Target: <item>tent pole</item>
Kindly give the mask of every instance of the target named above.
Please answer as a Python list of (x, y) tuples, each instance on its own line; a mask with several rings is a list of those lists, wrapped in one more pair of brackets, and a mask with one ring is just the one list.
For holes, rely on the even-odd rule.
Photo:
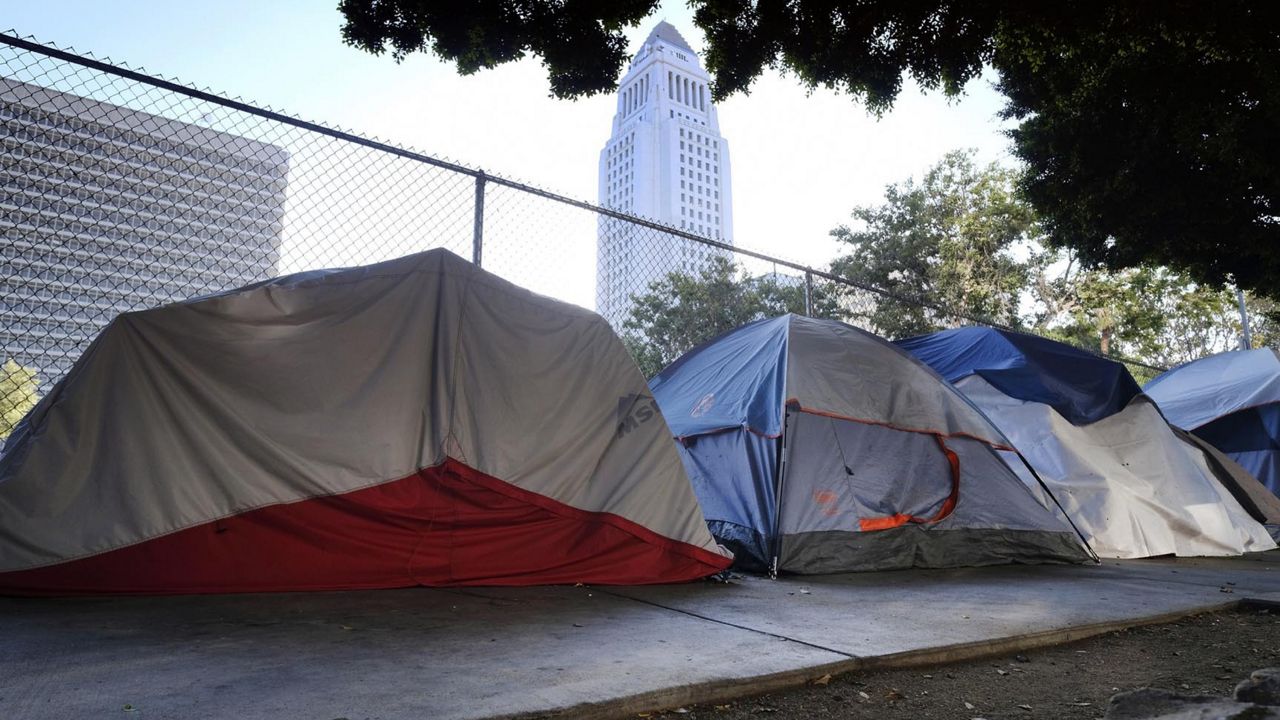
[[(1060, 502), (1021, 452), (1014, 449), (1013, 451), (1036, 480), (1039, 485), (1052, 500), (1089, 552), (1096, 564), (1101, 564), (1101, 560)], [(1009, 447), (1013, 447), (1010, 442)]]
[(772, 535), (770, 544), (772, 556), (769, 571), (770, 578), (774, 580), (778, 579), (779, 561), (781, 540), (780, 533), (783, 492), (785, 476), (788, 444), (787, 440), (789, 435), (788, 428), (790, 413), (784, 408), (782, 437), (779, 445), (778, 478), (776, 485), (775, 508), (775, 515), (773, 519)]

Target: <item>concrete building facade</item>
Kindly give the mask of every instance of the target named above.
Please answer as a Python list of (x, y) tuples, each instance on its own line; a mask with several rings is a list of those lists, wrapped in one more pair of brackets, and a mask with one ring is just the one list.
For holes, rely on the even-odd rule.
[(289, 156), (281, 147), (21, 82), (0, 78), (0, 357), (37, 371), (43, 392), (66, 373), (103, 326), (120, 313), (225, 290), (275, 276), (279, 259)]
[[(602, 206), (664, 223), (693, 234), (733, 244), (731, 175), (728, 143), (720, 134), (717, 112), (710, 98), (710, 78), (690, 46), (670, 23), (660, 22), (640, 47), (621, 82), (611, 134), (599, 156), (599, 202)], [(597, 254), (596, 310), (618, 328), (630, 313), (632, 295), (646, 293), (650, 283), (676, 271), (695, 273), (713, 256), (722, 252), (706, 245), (609, 218), (600, 219)]]

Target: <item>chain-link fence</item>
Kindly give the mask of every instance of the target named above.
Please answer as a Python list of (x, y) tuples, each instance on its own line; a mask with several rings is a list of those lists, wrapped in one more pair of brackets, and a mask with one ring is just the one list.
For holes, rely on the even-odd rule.
[[(102, 328), (118, 314), (227, 290), (294, 271), (371, 263), (431, 248), (447, 248), (528, 289), (601, 311), (629, 340), (634, 352), (659, 365), (708, 331), (704, 317), (669, 318), (664, 329), (637, 329), (634, 302), (600, 302), (610, 288), (647, 288), (675, 270), (698, 276), (728, 267), (732, 286), (721, 302), (743, 312), (792, 310), (864, 322), (887, 303), (898, 303), (951, 325), (974, 322), (922, 298), (899, 298), (818, 269), (757, 253), (449, 162), (9, 35), (0, 37), (0, 367), (0, 438), (63, 376)], [(597, 247), (613, 247), (609, 261), (597, 263)], [(754, 306), (731, 293), (750, 289)]]

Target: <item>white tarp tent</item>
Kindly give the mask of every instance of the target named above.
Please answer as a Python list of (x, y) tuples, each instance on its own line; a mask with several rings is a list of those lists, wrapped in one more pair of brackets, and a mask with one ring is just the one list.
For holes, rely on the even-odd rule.
[[(1172, 554), (1183, 556), (1230, 555), (1276, 547), (1266, 529), (1241, 506), (1224, 483), (1238, 480), (1218, 477), (1221, 467), (1199, 447), (1179, 437), (1148, 398), (1144, 397), (1123, 365), (1048, 339), (976, 326), (940, 332), (898, 343), (948, 378), (995, 423), (1030, 464), (1101, 557), (1130, 558)], [(1036, 482), (1020, 461), (1006, 458), (1028, 483)]]

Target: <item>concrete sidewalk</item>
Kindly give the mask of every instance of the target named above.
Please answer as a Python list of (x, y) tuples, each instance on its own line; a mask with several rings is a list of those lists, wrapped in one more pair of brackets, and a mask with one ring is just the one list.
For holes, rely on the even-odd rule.
[(962, 659), (1075, 639), (1108, 630), (1228, 606), (1244, 599), (1280, 601), (1280, 551), (1231, 559), (1116, 561), (1089, 567), (1021, 567), (856, 574), (770, 581), (748, 577), (726, 584), (618, 588), (574, 587), (451, 590), (417, 589), (344, 593), (54, 600), (0, 599), (0, 704), (6, 717), (32, 718), (479, 718), (572, 711), (574, 717), (620, 717), (647, 709), (716, 700), (793, 685), (829, 672)]

